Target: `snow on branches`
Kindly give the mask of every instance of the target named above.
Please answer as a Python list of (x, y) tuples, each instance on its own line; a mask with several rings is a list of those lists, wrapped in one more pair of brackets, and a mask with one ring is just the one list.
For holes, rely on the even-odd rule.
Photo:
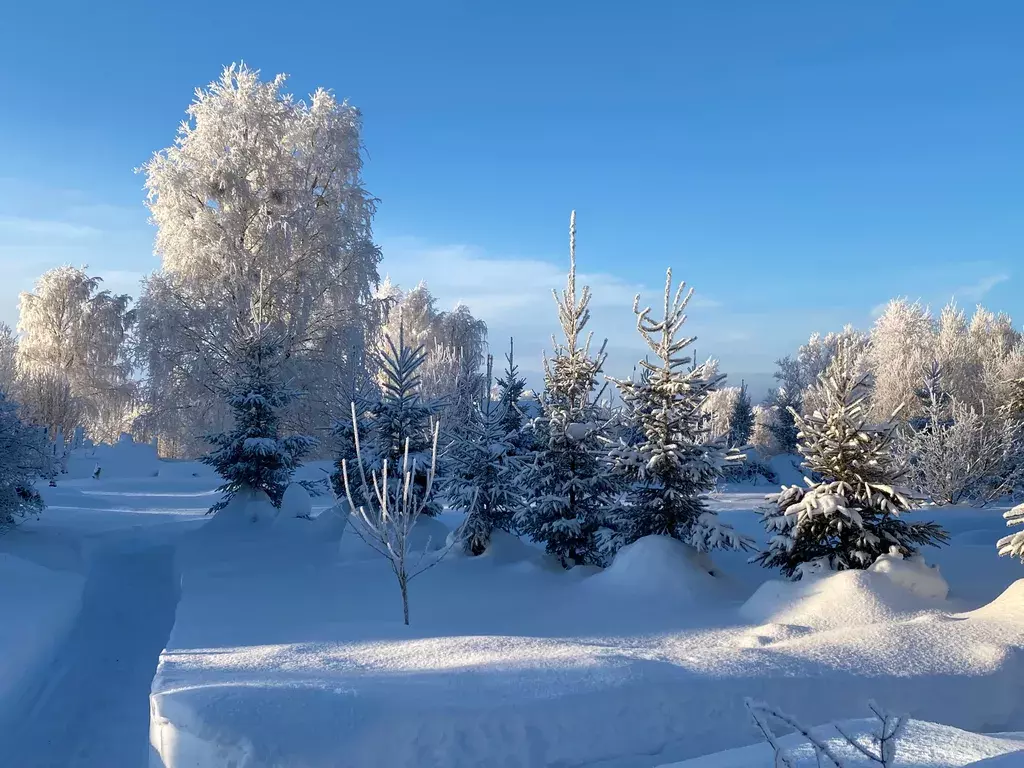
[(33, 486), (37, 479), (49, 477), (55, 473), (52, 449), (48, 442), (43, 428), (29, 425), (23, 422), (18, 415), (18, 406), (0, 391), (0, 533), (17, 524), (18, 520), (43, 509), (43, 500)]
[(949, 537), (935, 522), (908, 523), (900, 516), (914, 508), (914, 502), (894, 486), (905, 472), (893, 459), (890, 450), (894, 425), (869, 425), (866, 412), (867, 375), (858, 373), (857, 350), (846, 345), (841, 347), (813, 393), (820, 407), (807, 417), (792, 412), (799, 431), (799, 448), (809, 475), (806, 488), (792, 485), (767, 498), (772, 505), (762, 510), (763, 522), (771, 537), (768, 548), (754, 559), (766, 567), (779, 567), (786, 576), (800, 578), (806, 568), (823, 566), (831, 570), (866, 569), (881, 555), (895, 551), (904, 556), (915, 554), (919, 546), (941, 544)]
[(633, 301), (638, 330), (658, 361), (641, 360), (642, 376), (616, 381), (623, 403), (623, 416), (632, 439), (623, 439), (611, 449), (610, 456), (615, 474), (627, 483), (627, 490), (607, 516), (604, 543), (608, 555), (646, 535), (668, 535), (702, 550), (747, 547), (748, 541), (718, 519), (703, 497), (715, 487), (727, 462), (742, 457), (727, 450), (725, 437), (710, 439), (702, 406), (724, 377), (715, 373), (708, 365), (693, 365), (684, 351), (696, 338), (679, 336), (693, 290), (686, 291), (684, 282), (672, 293), (672, 273), (667, 271), (662, 320), (652, 319), (650, 307), (639, 309), (639, 294)]
[[(999, 555), (1020, 558), (1024, 563), (1024, 531), (1020, 531), (1001, 538), (997, 543)], [(1007, 526), (1024, 525), (1024, 504), (1021, 504), (1004, 513)]]

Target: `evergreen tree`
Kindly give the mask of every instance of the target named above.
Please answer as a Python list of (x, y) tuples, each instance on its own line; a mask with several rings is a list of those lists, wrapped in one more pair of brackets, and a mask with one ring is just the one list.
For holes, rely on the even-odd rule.
[(635, 442), (622, 441), (610, 451), (614, 473), (628, 483), (628, 490), (607, 517), (604, 546), (608, 554), (642, 537), (655, 534), (671, 536), (705, 551), (719, 547), (745, 547), (747, 542), (730, 527), (720, 522), (707, 506), (703, 495), (713, 490), (729, 456), (723, 441), (709, 439), (701, 405), (724, 377), (713, 372), (709, 364), (693, 365), (684, 351), (695, 339), (679, 337), (692, 289), (684, 295), (685, 282), (672, 294), (671, 273), (668, 269), (665, 288), (663, 320), (652, 320), (650, 307), (640, 310), (638, 295), (633, 303), (639, 332), (653, 352), (657, 363), (644, 360), (640, 364), (646, 375), (617, 381), (626, 418), (633, 421), (632, 431), (641, 437)]
[(618, 483), (608, 470), (605, 445), (608, 424), (601, 419), (594, 392), (604, 359), (603, 345), (596, 356), (590, 353), (591, 335), (583, 336), (589, 318), (590, 288), (585, 286), (578, 297), (576, 292), (575, 215), (573, 211), (570, 222), (570, 266), (566, 289), (559, 295), (555, 293), (559, 319), (566, 340), (554, 344), (553, 357), (545, 359), (545, 390), (540, 399), (541, 415), (532, 422), (535, 453), (519, 475), (519, 485), (526, 497), (516, 516), (516, 524), (521, 531), (540, 543), (565, 566), (596, 563), (600, 561), (597, 534), (604, 513), (618, 489)]
[(799, 414), (802, 404), (802, 399), (798, 390), (783, 385), (770, 392), (766, 400), (766, 405), (774, 411), (775, 417), (767, 424), (767, 428), (773, 438), (780, 453), (797, 453), (798, 435), (799, 429), (795, 420), (795, 415)]
[(741, 382), (740, 390), (734, 405), (730, 420), (728, 442), (730, 447), (740, 448), (748, 444), (754, 424), (754, 416), (753, 407), (745, 383)]
[[(382, 473), (385, 460), (391, 469), (388, 482), (396, 484), (404, 481), (395, 470), (403, 464), (407, 453), (412, 474), (411, 493), (418, 499), (426, 499), (421, 514), (433, 517), (440, 513), (443, 506), (434, 494), (428, 498), (427, 487), (433, 461), (434, 419), (440, 408), (440, 401), (424, 399), (421, 393), (421, 370), (427, 355), (423, 346), (411, 347), (405, 342), (404, 329), (400, 327), (397, 345), (389, 335), (376, 361), (381, 375), (379, 400), (368, 405), (365, 414), (366, 430), (360, 429), (363, 458), (368, 473)], [(436, 481), (440, 486), (442, 477)]]
[(0, 533), (17, 524), (18, 520), (41, 511), (44, 507), (43, 499), (33, 486), (37, 479), (52, 478), (56, 473), (51, 445), (46, 437), (45, 428), (29, 425), (23, 422), (18, 415), (18, 406), (0, 390)]
[(453, 465), (455, 470), (449, 481), (448, 494), (450, 506), (466, 511), (466, 520), (461, 532), (461, 543), (467, 554), (478, 555), (484, 553), (494, 529), (509, 530), (514, 513), (521, 503), (515, 476), (507, 472), (513, 446), (509, 441), (505, 420), (509, 409), (507, 400), (494, 400), (490, 397), (493, 357), (487, 356), (487, 390), (465, 425), (466, 435), (453, 448)]
[(216, 512), (224, 508), (238, 491), (244, 488), (264, 491), (276, 508), (280, 505), (282, 496), (302, 458), (316, 442), (312, 438), (302, 435), (280, 436), (280, 413), (300, 394), (283, 382), (284, 342), (281, 334), (271, 327), (265, 296), (262, 289), (253, 307), (251, 326), (238, 329), (234, 335), (232, 349), (236, 362), (228, 381), (220, 390), (233, 414), (235, 422), (231, 431), (209, 436), (208, 440), (215, 449), (200, 460), (215, 468), (225, 482), (217, 489), (224, 495), (209, 511)]
[[(1002, 538), (997, 543), (998, 551), (1000, 556), (1007, 556), (1020, 558), (1024, 563), (1024, 531), (1020, 531)], [(1007, 526), (1024, 525), (1024, 503), (1004, 513)]]
[[(352, 386), (338, 398), (343, 403), (347, 403), (348, 417), (338, 419), (332, 427), (332, 436), (335, 447), (334, 471), (330, 474), (330, 481), (335, 496), (339, 499), (345, 498), (344, 469), (346, 462), (349, 467), (355, 466), (357, 460), (356, 441), (356, 429), (365, 442), (371, 435), (370, 415), (379, 399), (378, 393)], [(356, 484), (358, 478), (350, 478), (350, 484)], [(355, 409), (355, 422), (352, 414)], [(357, 492), (361, 498), (361, 489)], [(339, 412), (344, 410), (339, 406)]]
[(909, 523), (901, 516), (916, 507), (913, 501), (893, 487), (903, 474), (903, 468), (895, 464), (890, 451), (894, 425), (871, 426), (866, 418), (866, 376), (857, 375), (854, 351), (846, 347), (839, 349), (827, 372), (820, 377), (815, 397), (823, 405), (808, 417), (791, 412), (799, 431), (799, 449), (810, 476), (806, 488), (791, 485), (768, 497), (773, 506), (762, 510), (763, 521), (770, 535), (769, 547), (754, 559), (765, 567), (780, 568), (785, 575), (799, 579), (808, 567), (835, 570), (866, 569), (881, 555), (895, 551), (905, 556), (914, 555), (920, 546), (941, 544), (949, 539), (945, 531), (933, 522)]
[(526, 419), (519, 405), (526, 387), (526, 380), (522, 378), (514, 358), (514, 339), (510, 338), (509, 352), (505, 354), (506, 366), (503, 376), (497, 379), (499, 401), (506, 404), (502, 414), (501, 426), (507, 439), (512, 443), (513, 447), (522, 447), (528, 441), (524, 429)]

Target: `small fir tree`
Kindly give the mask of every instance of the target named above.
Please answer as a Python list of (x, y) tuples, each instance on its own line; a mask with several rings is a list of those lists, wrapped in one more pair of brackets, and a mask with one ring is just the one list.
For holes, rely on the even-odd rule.
[(541, 544), (566, 567), (601, 562), (597, 534), (605, 511), (618, 491), (618, 483), (608, 470), (605, 443), (608, 428), (596, 403), (595, 391), (605, 355), (603, 348), (595, 355), (591, 354), (591, 335), (583, 336), (589, 317), (590, 290), (587, 286), (577, 296), (575, 250), (575, 215), (573, 211), (570, 221), (570, 265), (566, 290), (555, 295), (560, 324), (566, 340), (560, 343), (553, 340), (554, 355), (545, 359), (545, 390), (540, 399), (541, 413), (531, 424), (535, 449), (531, 460), (524, 465), (517, 481), (526, 497), (516, 516), (517, 528)]
[[(424, 399), (421, 393), (421, 371), (427, 355), (423, 346), (411, 347), (405, 341), (404, 327), (400, 325), (397, 343), (387, 336), (377, 361), (380, 377), (380, 398), (368, 405), (365, 414), (365, 433), (360, 425), (364, 461), (369, 474), (381, 474), (385, 460), (393, 469), (402, 466), (407, 452), (410, 465), (410, 491), (416, 498), (424, 501), (421, 513), (432, 518), (442, 511), (442, 503), (436, 496), (427, 494), (428, 479), (433, 478), (433, 450), (435, 418), (440, 409), (440, 401)], [(405, 479), (393, 472), (388, 480), (396, 485)], [(439, 476), (434, 482), (440, 486), (447, 481)]]
[(512, 453), (522, 453), (529, 449), (529, 436), (525, 428), (526, 418), (520, 406), (526, 386), (526, 381), (520, 374), (514, 356), (514, 339), (510, 338), (509, 352), (505, 354), (506, 367), (502, 376), (497, 379), (498, 400), (505, 405), (502, 412), (501, 427), (507, 440), (510, 444)]
[(745, 382), (741, 382), (740, 390), (731, 414), (728, 441), (729, 447), (740, 448), (748, 444), (754, 424), (754, 411)]
[(511, 458), (512, 445), (508, 440), (505, 421), (509, 404), (503, 400), (496, 401), (489, 396), (492, 379), (493, 357), (487, 356), (486, 392), (466, 423), (466, 434), (453, 448), (455, 472), (449, 482), (448, 498), (451, 506), (466, 511), (466, 519), (461, 531), (461, 543), (467, 554), (480, 555), (486, 550), (494, 529), (509, 531), (515, 511), (521, 504), (516, 478), (507, 471)]
[(767, 427), (780, 453), (788, 454), (797, 452), (798, 436), (799, 429), (795, 419), (795, 414), (799, 414), (802, 404), (802, 399), (798, 390), (786, 386), (782, 386), (770, 392), (766, 400), (766, 406), (772, 409), (775, 417), (767, 423)]
[(641, 361), (644, 376), (617, 381), (626, 419), (632, 423), (627, 431), (639, 436), (635, 441), (623, 440), (610, 451), (614, 473), (628, 484), (628, 490), (607, 518), (603, 545), (608, 555), (646, 535), (668, 535), (705, 551), (720, 547), (735, 548), (748, 546), (748, 541), (718, 519), (705, 502), (704, 495), (714, 489), (727, 461), (740, 458), (727, 450), (723, 440), (709, 440), (702, 404), (724, 377), (713, 372), (708, 364), (694, 365), (684, 352), (695, 337), (679, 337), (686, 318), (685, 311), (693, 291), (684, 292), (685, 282), (672, 295), (671, 270), (667, 270), (663, 320), (652, 320), (649, 308), (639, 309), (639, 295), (634, 302), (638, 330), (652, 351), (657, 362)]
[(236, 330), (231, 349), (236, 362), (227, 382), (220, 391), (234, 415), (234, 425), (231, 431), (213, 435), (207, 438), (214, 450), (200, 460), (215, 469), (224, 481), (218, 489), (223, 497), (209, 509), (212, 514), (224, 508), (239, 490), (246, 488), (264, 491), (275, 507), (279, 507), (284, 493), (303, 457), (316, 442), (313, 438), (303, 435), (280, 436), (280, 413), (300, 394), (283, 381), (284, 343), (283, 336), (270, 325), (263, 288), (253, 306), (251, 325)]
[(792, 415), (799, 430), (799, 449), (811, 478), (806, 480), (807, 487), (789, 486), (767, 498), (772, 505), (762, 510), (763, 521), (771, 537), (768, 548), (753, 559), (766, 567), (779, 568), (788, 577), (799, 579), (808, 570), (867, 569), (879, 556), (893, 552), (910, 557), (923, 545), (938, 545), (948, 540), (946, 532), (934, 522), (909, 523), (901, 516), (915, 508), (915, 502), (894, 487), (905, 471), (894, 461), (890, 449), (894, 428), (892, 422), (877, 427), (868, 423), (866, 409), (866, 377), (857, 374), (854, 350), (841, 346), (825, 374), (820, 375), (815, 398), (822, 405), (810, 416)]
[(36, 480), (56, 477), (57, 469), (53, 457), (53, 449), (46, 437), (45, 428), (25, 424), (19, 416), (17, 404), (10, 400), (4, 392), (0, 391), (0, 533), (16, 525), (27, 516), (39, 513), (44, 507), (43, 499), (33, 486)]

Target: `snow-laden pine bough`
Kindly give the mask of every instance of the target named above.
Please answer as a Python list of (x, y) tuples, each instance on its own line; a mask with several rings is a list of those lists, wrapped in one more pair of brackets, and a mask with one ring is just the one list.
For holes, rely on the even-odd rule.
[(352, 404), (353, 435), (362, 499), (362, 503), (357, 505), (353, 497), (347, 460), (342, 461), (342, 476), (347, 501), (352, 514), (353, 529), (368, 546), (387, 559), (398, 582), (402, 599), (404, 624), (409, 625), (408, 585), (410, 581), (442, 560), (460, 538), (461, 531), (456, 531), (441, 548), (431, 551), (429, 537), (418, 554), (411, 551), (413, 528), (430, 501), (436, 474), (439, 423), (433, 423), (430, 462), (423, 493), (417, 494), (412, 480), (416, 474), (416, 459), (410, 460), (408, 437), (405, 441), (399, 483), (391, 483), (389, 460), (385, 459), (379, 472), (371, 471), (368, 478), (361, 451), (356, 406)]
[[(797, 768), (797, 761), (781, 743), (771, 726), (772, 721), (780, 723), (801, 735), (813, 748), (818, 767), (823, 768), (830, 764), (836, 768), (845, 768), (848, 764), (827, 741), (817, 734), (791, 716), (765, 703), (746, 698), (745, 704), (753, 720), (774, 752), (776, 768)], [(838, 723), (833, 726), (843, 741), (862, 757), (885, 768), (892, 768), (895, 764), (897, 743), (907, 722), (907, 717), (894, 715), (883, 710), (871, 700), (867, 705), (879, 722), (879, 729), (871, 735), (871, 744), (865, 744), (858, 738), (844, 731)]]
[[(1024, 531), (1019, 531), (1000, 539), (997, 543), (998, 552), (1000, 556), (1019, 557), (1024, 564)], [(1024, 503), (1007, 511), (1003, 515), (1007, 522), (1006, 526), (1024, 525)]]

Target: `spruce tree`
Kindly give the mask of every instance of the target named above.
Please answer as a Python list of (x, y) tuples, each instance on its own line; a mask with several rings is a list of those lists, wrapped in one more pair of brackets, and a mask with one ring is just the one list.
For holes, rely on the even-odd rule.
[[(438, 401), (424, 398), (421, 393), (421, 370), (427, 355), (423, 345), (412, 348), (405, 341), (404, 328), (400, 326), (398, 342), (387, 336), (377, 359), (380, 393), (379, 399), (367, 406), (365, 414), (365, 432), (360, 425), (360, 438), (367, 473), (381, 473), (386, 460), (390, 468), (389, 482), (396, 484), (403, 482), (397, 471), (405, 459), (406, 451), (412, 469), (411, 492), (418, 499), (426, 498), (428, 481), (433, 460), (434, 422), (441, 406)], [(435, 494), (431, 494), (425, 503), (421, 514), (433, 517), (441, 512), (442, 504)], [(435, 483), (442, 485), (442, 478), (436, 478)]]
[(540, 398), (541, 415), (531, 423), (535, 451), (520, 473), (518, 483), (526, 497), (516, 516), (517, 528), (541, 544), (565, 566), (600, 563), (597, 535), (605, 511), (618, 490), (618, 483), (608, 470), (605, 441), (608, 430), (595, 401), (595, 391), (605, 355), (603, 348), (595, 355), (591, 354), (591, 335), (583, 336), (589, 318), (590, 288), (585, 286), (579, 296), (576, 291), (575, 216), (573, 211), (570, 221), (570, 266), (566, 289), (555, 296), (564, 341), (554, 343), (553, 357), (545, 359), (545, 389)]
[(741, 448), (749, 442), (754, 423), (754, 416), (753, 407), (745, 383), (741, 382), (740, 390), (731, 414), (728, 441), (729, 447)]
[(45, 507), (42, 498), (34, 486), (36, 480), (55, 477), (57, 469), (54, 462), (52, 446), (46, 437), (45, 428), (27, 424), (19, 417), (17, 404), (0, 391), (0, 533), (18, 524), (20, 520), (32, 514), (37, 514)]
[(259, 298), (254, 302), (251, 324), (236, 330), (232, 339), (233, 370), (220, 390), (235, 418), (231, 431), (209, 436), (208, 440), (215, 448), (200, 461), (213, 467), (225, 482), (217, 489), (223, 497), (209, 509), (214, 513), (224, 508), (239, 490), (246, 488), (264, 491), (275, 507), (279, 507), (284, 493), (303, 457), (316, 442), (310, 437), (302, 435), (280, 436), (280, 412), (301, 394), (284, 383), (282, 368), (284, 361), (284, 339), (268, 320), (269, 309), (261, 287)]
[(720, 547), (746, 547), (747, 541), (718, 519), (705, 502), (704, 495), (714, 489), (727, 461), (732, 457), (722, 440), (710, 440), (701, 404), (725, 377), (714, 373), (709, 363), (694, 365), (684, 351), (695, 339), (679, 336), (693, 289), (684, 294), (685, 282), (673, 294), (671, 270), (667, 272), (662, 320), (652, 320), (650, 308), (639, 309), (639, 295), (633, 303), (639, 332), (652, 351), (656, 362), (640, 361), (645, 376), (616, 381), (624, 405), (623, 412), (630, 423), (627, 431), (640, 436), (634, 441), (623, 440), (610, 451), (613, 469), (629, 488), (607, 517), (603, 540), (607, 555), (647, 535), (668, 535), (704, 551)]
[(506, 367), (502, 376), (497, 379), (499, 401), (505, 404), (502, 414), (501, 425), (506, 438), (512, 445), (514, 450), (525, 448), (529, 441), (524, 429), (526, 419), (520, 407), (520, 403), (526, 386), (526, 380), (520, 375), (518, 366), (515, 362), (514, 353), (514, 339), (510, 338), (509, 352), (505, 354)]
[[(998, 552), (1000, 556), (1018, 557), (1024, 564), (1024, 531), (1020, 531), (1001, 538), (997, 543)], [(1024, 504), (1020, 504), (1003, 514), (1008, 526), (1024, 525)]]
[(466, 511), (466, 520), (461, 532), (461, 543), (467, 554), (480, 555), (486, 550), (494, 529), (509, 531), (514, 513), (521, 503), (521, 497), (515, 477), (507, 471), (511, 458), (512, 445), (509, 441), (505, 421), (509, 404), (503, 399), (496, 401), (490, 397), (493, 357), (487, 356), (486, 390), (477, 406), (465, 423), (465, 435), (452, 448), (454, 470), (448, 484), (448, 498), (450, 506)]
[(815, 395), (821, 406), (808, 416), (791, 412), (799, 431), (799, 449), (811, 479), (806, 480), (807, 487), (789, 486), (768, 497), (771, 506), (762, 510), (763, 522), (771, 536), (768, 548), (753, 559), (768, 568), (779, 568), (786, 576), (799, 579), (809, 567), (833, 570), (866, 569), (880, 556), (894, 551), (904, 556), (914, 555), (920, 546), (941, 544), (949, 539), (945, 531), (934, 522), (907, 522), (902, 516), (915, 508), (915, 502), (895, 488), (905, 470), (895, 463), (890, 448), (895, 426), (891, 422), (877, 427), (867, 421), (866, 400), (867, 376), (857, 375), (854, 351), (845, 345), (838, 350), (827, 371), (820, 376)]

